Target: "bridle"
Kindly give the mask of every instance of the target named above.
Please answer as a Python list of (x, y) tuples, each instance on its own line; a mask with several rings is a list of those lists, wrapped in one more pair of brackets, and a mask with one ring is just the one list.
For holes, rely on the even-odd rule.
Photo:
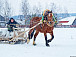
[[(43, 21), (43, 23), (46, 23), (49, 27), (52, 27), (53, 26), (51, 22), (53, 22), (53, 21), (49, 21), (47, 19), (51, 19), (51, 18), (49, 18), (47, 17), (49, 15), (50, 17), (53, 17), (53, 14), (52, 11), (49, 10), (46, 10), (43, 12), (42, 21)], [(47, 17), (47, 19), (44, 20), (44, 17), (46, 18)], [(52, 14), (52, 16), (50, 16)], [(46, 13), (46, 14), (45, 14)], [(52, 19), (53, 19), (53, 18)]]

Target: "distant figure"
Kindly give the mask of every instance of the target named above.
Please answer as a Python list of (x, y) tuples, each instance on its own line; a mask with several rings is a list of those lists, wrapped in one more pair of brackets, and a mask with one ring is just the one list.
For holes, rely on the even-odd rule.
[(13, 32), (13, 27), (16, 28), (18, 28), (16, 26), (18, 23), (12, 18), (11, 17), (8, 23), (7, 22), (7, 27), (9, 32)]

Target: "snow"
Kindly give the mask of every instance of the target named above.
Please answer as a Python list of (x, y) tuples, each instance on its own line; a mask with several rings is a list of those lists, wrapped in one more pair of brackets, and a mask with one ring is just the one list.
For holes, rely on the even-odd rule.
[(62, 25), (72, 25), (72, 24), (76, 18), (76, 16), (72, 16), (70, 17), (64, 18), (58, 21), (70, 21), (67, 23), (62, 23)]
[[(76, 56), (76, 28), (55, 28), (54, 31), (54, 36), (55, 36), (54, 40), (50, 43), (49, 42), (50, 46), (51, 47), (46, 47), (45, 44), (44, 35), (42, 33), (38, 33), (40, 34), (38, 35), (36, 41), (37, 45), (35, 46), (32, 45), (33, 40), (31, 40), (29, 44), (24, 43), (26, 44), (18, 44), (14, 45), (6, 44), (0, 44), (0, 57), (65, 57)], [(48, 33), (48, 38), (50, 38), (50, 36)]]

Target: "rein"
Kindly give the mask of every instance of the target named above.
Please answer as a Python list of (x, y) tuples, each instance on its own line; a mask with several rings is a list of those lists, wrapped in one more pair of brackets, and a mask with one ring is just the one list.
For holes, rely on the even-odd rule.
[(52, 12), (52, 14), (53, 18), (55, 22), (56, 24), (57, 22), (53, 14)]

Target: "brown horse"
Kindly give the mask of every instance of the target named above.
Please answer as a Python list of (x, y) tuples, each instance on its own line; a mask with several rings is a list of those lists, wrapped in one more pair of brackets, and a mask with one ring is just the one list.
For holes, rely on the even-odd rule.
[[(46, 44), (46, 46), (50, 46), (49, 45), (48, 43), (52, 41), (54, 37), (53, 33), (54, 25), (55, 21), (54, 23), (52, 16), (52, 11), (46, 10), (44, 14), (44, 18), (42, 23), (29, 31), (28, 36), (29, 39), (32, 39), (33, 35), (34, 34), (34, 36), (33, 45), (36, 45), (35, 41), (37, 36), (39, 33), (39, 32), (44, 33)], [(42, 17), (35, 17), (31, 19), (30, 24), (30, 28), (34, 26), (40, 22), (41, 20), (42, 22)], [(47, 40), (47, 33), (48, 33), (53, 37), (51, 39)], [(35, 30), (36, 31), (35, 34), (34, 33)]]

